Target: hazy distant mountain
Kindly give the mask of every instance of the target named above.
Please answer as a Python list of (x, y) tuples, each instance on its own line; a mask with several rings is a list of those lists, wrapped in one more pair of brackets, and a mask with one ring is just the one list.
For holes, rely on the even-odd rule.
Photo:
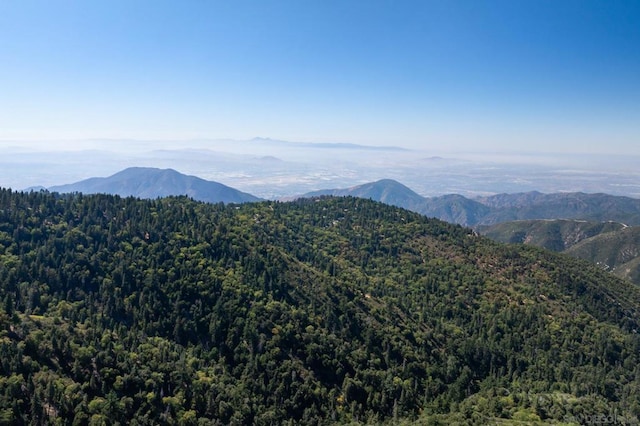
[(628, 197), (603, 194), (569, 193), (562, 193), (544, 194), (537, 192), (530, 192), (517, 194), (502, 194), (486, 197), (480, 197), (475, 200), (492, 208), (492, 212), (481, 219), (478, 223), (487, 225), (516, 220), (535, 219), (579, 219), (593, 221), (613, 221), (633, 225), (640, 225), (640, 200)]
[(531, 192), (517, 193), (505, 193), (489, 196), (481, 197), (477, 197), (474, 199), (489, 207), (500, 209), (513, 208), (515, 207), (520, 208), (539, 203), (547, 199), (547, 195), (537, 191), (529, 191)]
[(435, 217), (448, 222), (460, 224), (466, 226), (472, 226), (480, 221), (491, 212), (490, 208), (476, 201), (457, 194), (451, 194), (436, 197), (426, 198), (421, 209), (415, 211), (429, 217)]
[(370, 199), (414, 211), (419, 212), (425, 203), (426, 199), (404, 185), (392, 179), (383, 179), (378, 181), (364, 184), (344, 189), (332, 189), (320, 190), (307, 193), (301, 196), (303, 198), (327, 195), (336, 196), (351, 196), (361, 198)]
[(66, 193), (71, 192), (79, 192), (88, 194), (99, 193), (113, 194), (123, 196), (132, 196), (149, 199), (170, 196), (186, 195), (196, 200), (214, 203), (220, 202), (227, 203), (239, 203), (261, 201), (257, 197), (240, 191), (217, 182), (209, 181), (193, 176), (184, 175), (172, 169), (164, 169), (137, 167), (131, 167), (106, 178), (96, 177), (70, 184), (50, 187), (49, 191)]
[[(394, 146), (381, 146), (363, 145), (351, 143), (321, 142), (323, 143), (315, 142), (301, 142), (287, 141), (268, 138), (257, 137), (243, 143), (257, 144), (264, 144), (291, 147), (298, 147), (324, 149), (344, 149), (386, 151), (409, 151), (408, 149)], [(240, 144), (244, 141), (238, 141)]]

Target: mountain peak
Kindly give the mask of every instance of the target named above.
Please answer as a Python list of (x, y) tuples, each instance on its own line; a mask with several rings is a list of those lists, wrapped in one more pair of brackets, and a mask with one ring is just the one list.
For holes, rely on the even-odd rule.
[(51, 187), (49, 191), (62, 192), (103, 193), (152, 199), (161, 197), (185, 195), (199, 201), (209, 202), (238, 203), (258, 201), (261, 199), (251, 195), (237, 190), (217, 182), (208, 181), (195, 176), (185, 175), (173, 169), (165, 169), (145, 167), (130, 167), (105, 178), (95, 177), (71, 184)]

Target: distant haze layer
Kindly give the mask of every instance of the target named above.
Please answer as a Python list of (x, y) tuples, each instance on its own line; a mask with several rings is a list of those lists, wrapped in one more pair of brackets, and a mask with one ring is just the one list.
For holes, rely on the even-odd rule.
[(68, 184), (92, 177), (107, 177), (128, 167), (171, 168), (183, 173), (218, 182), (263, 198), (275, 199), (323, 189), (348, 187), (383, 179), (396, 179), (424, 197), (455, 193), (470, 196), (533, 191), (550, 192), (599, 192), (640, 198), (640, 172), (637, 168), (640, 158), (621, 155), (566, 155), (522, 152), (502, 153), (423, 151), (390, 146), (385, 147), (338, 143), (312, 143), (283, 141), (266, 138), (256, 138), (247, 141), (224, 140), (154, 141), (118, 140), (94, 140), (69, 143), (62, 141), (21, 143), (5, 141), (0, 144), (0, 186), (20, 189)]

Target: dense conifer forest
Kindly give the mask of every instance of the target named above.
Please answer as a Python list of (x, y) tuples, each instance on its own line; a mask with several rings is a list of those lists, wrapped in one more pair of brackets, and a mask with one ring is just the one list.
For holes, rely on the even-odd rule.
[(21, 193), (0, 189), (0, 424), (119, 424), (240, 425), (365, 423), (486, 424), (494, 422), (576, 424), (610, 415), (620, 422), (637, 420), (640, 415), (640, 290), (582, 261), (532, 247), (495, 243), (467, 229), (365, 199), (328, 198), (236, 205), (206, 204), (183, 198), (144, 200), (104, 195), (60, 195), (43, 192)]

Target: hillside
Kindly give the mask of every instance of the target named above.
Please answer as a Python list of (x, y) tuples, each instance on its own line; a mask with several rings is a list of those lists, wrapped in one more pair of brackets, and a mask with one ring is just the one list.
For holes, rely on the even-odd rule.
[(588, 260), (596, 264), (622, 278), (628, 279), (636, 283), (640, 284), (640, 227), (626, 227), (615, 232), (603, 233), (584, 240), (566, 250), (566, 253), (572, 256)]
[(362, 423), (487, 424), (496, 422), (574, 424), (615, 412), (620, 421), (636, 421), (640, 411), (640, 377), (636, 373), (640, 355), (640, 290), (582, 261), (526, 246), (505, 246), (475, 235), (467, 229), (382, 204), (357, 198), (321, 198), (286, 203), (268, 202), (228, 206), (199, 203), (183, 197), (149, 200), (103, 195), (62, 195), (0, 191), (0, 421), (11, 424), (307, 424)]
[(441, 220), (466, 226), (471, 226), (481, 222), (483, 218), (491, 212), (491, 209), (476, 201), (457, 194), (450, 194), (437, 197), (426, 198), (422, 208), (418, 212), (426, 216), (437, 218)]
[(571, 256), (587, 260), (616, 275), (640, 285), (640, 227), (631, 227), (615, 222), (594, 222), (570, 220), (529, 220), (500, 223), (492, 226), (477, 227), (480, 233), (496, 241), (508, 243), (523, 243), (565, 253)]
[(538, 192), (531, 192), (519, 194), (501, 194), (492, 196), (475, 198), (477, 201), (491, 208), (492, 212), (481, 219), (477, 224), (488, 225), (516, 220), (539, 219), (577, 219), (598, 222), (612, 221), (632, 225), (640, 225), (640, 199), (604, 194), (564, 193), (542, 194)]
[(592, 222), (580, 220), (570, 220), (559, 219), (555, 220), (525, 220), (509, 222), (505, 222), (490, 226), (477, 227), (480, 233), (496, 241), (507, 243), (520, 243), (529, 244), (559, 252), (565, 250), (586, 239), (601, 234), (618, 231), (626, 227), (622, 224), (615, 222)]
[(220, 202), (227, 203), (239, 203), (259, 201), (259, 198), (219, 183), (202, 179), (194, 176), (188, 176), (171, 169), (163, 169), (139, 167), (131, 167), (106, 178), (96, 177), (70, 184), (50, 187), (50, 191), (63, 193), (80, 192), (86, 194), (110, 194), (124, 196), (133, 196), (141, 198), (152, 199), (161, 197), (185, 195), (199, 201), (214, 203)]

